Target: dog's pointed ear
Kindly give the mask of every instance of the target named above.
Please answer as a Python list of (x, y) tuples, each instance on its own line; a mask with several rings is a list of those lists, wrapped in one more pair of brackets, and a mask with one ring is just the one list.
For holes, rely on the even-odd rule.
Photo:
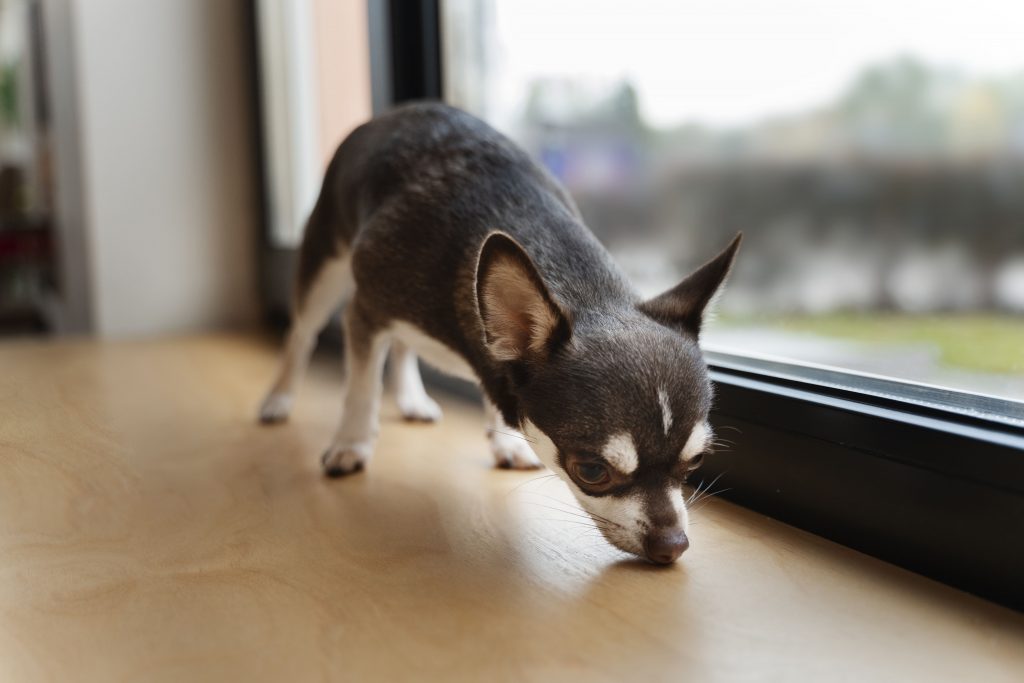
[(529, 256), (515, 240), (502, 232), (494, 232), (487, 237), (482, 247), (477, 264), (476, 279), (477, 304), (485, 335), (486, 346), (491, 356), (498, 361), (542, 361), (559, 345), (567, 341), (572, 331), (567, 313), (554, 299)]
[(732, 241), (722, 252), (699, 268), (670, 290), (654, 298), (640, 304), (640, 310), (648, 316), (665, 325), (695, 336), (699, 335), (705, 311), (720, 289), (731, 268), (742, 240), (742, 233), (738, 233)]

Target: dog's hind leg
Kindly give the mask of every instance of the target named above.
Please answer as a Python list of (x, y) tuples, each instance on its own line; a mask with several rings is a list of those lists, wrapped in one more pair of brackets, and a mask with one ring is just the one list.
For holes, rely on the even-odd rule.
[(332, 443), (324, 453), (321, 461), (326, 474), (333, 477), (342, 476), (360, 470), (371, 458), (379, 429), (379, 412), (383, 380), (382, 375), (384, 363), (391, 340), (380, 324), (360, 301), (358, 294), (344, 312), (343, 319), (346, 376), (344, 402), (341, 422)]
[(293, 318), (276, 378), (259, 411), (260, 422), (272, 423), (286, 420), (290, 414), (297, 386), (304, 372), (320, 331), (324, 327), (332, 313), (352, 294), (354, 287), (349, 254), (329, 257), (320, 264), (317, 272), (309, 279), (308, 286), (300, 289), (297, 297)]
[(402, 342), (396, 340), (392, 343), (390, 359), (390, 372), (397, 405), (404, 419), (417, 422), (436, 422), (442, 417), (441, 407), (426, 393), (422, 380), (416, 353)]

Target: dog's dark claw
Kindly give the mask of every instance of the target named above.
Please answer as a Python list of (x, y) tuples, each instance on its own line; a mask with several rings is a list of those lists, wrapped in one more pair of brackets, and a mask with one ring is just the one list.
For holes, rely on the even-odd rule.
[(326, 467), (324, 470), (325, 475), (330, 478), (339, 478), (360, 472), (364, 469), (364, 463), (358, 462), (352, 469), (348, 470), (338, 466)]

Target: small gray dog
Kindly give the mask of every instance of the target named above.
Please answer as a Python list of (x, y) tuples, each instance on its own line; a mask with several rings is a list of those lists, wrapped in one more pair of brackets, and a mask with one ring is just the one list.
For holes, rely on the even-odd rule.
[(525, 470), (545, 465), (562, 478), (611, 544), (662, 565), (674, 562), (689, 545), (682, 485), (710, 445), (712, 434), (707, 419), (713, 392), (698, 341), (703, 313), (729, 272), (741, 237), (670, 291), (642, 302), (603, 246), (585, 226), (569, 194), (516, 145), (478, 119), (442, 104), (423, 103), (401, 107), (356, 129), (340, 146), (329, 166), (300, 250), (294, 316), (279, 374), (260, 411), (261, 421), (276, 422), (288, 418), (295, 389), (319, 332), (339, 303), (347, 303), (343, 316), (347, 382), (341, 425), (321, 461), (328, 476), (341, 476), (360, 470), (371, 458), (377, 433), (384, 360), (390, 348), (399, 408), (408, 420), (435, 421), (442, 413), (423, 388), (417, 355), (444, 371), (480, 384), (487, 404), (489, 441), (498, 466)]

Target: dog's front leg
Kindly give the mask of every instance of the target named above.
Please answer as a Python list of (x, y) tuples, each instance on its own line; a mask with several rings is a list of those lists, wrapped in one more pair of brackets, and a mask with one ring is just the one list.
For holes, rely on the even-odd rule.
[(509, 426), (502, 417), (500, 412), (490, 401), (484, 398), (487, 423), (487, 434), (492, 453), (498, 467), (506, 469), (536, 469), (542, 467), (542, 463), (534, 452), (530, 445), (530, 440), (518, 430)]
[(322, 456), (322, 464), (327, 475), (334, 477), (342, 476), (362, 469), (372, 456), (379, 428), (379, 412), (381, 399), (383, 366), (391, 340), (361, 305), (357, 297), (345, 311), (343, 323), (345, 350), (346, 384), (341, 422), (332, 443)]

